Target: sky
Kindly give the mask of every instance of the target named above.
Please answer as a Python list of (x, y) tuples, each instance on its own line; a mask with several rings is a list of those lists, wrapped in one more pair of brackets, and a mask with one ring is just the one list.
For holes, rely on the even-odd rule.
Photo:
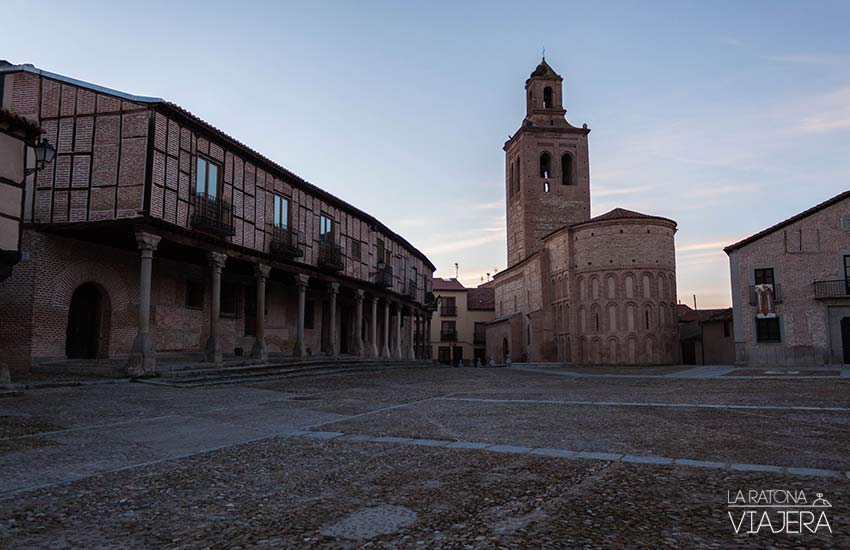
[(0, 57), (138, 95), (161, 97), (184, 107), (315, 184), (377, 217), (429, 256), (441, 276), (454, 276), (456, 261), (461, 282), (471, 286), (506, 264), (503, 143), (518, 129), (524, 115), (524, 83), (545, 49), (547, 62), (564, 77), (566, 118), (575, 126), (590, 126), (592, 215), (620, 207), (675, 219), (679, 301), (691, 304), (695, 294), (700, 308), (730, 306), (729, 269), (723, 247), (850, 188), (850, 2), (566, 2), (353, 2), (118, 2), (3, 0), (3, 20), (19, 23), (5, 26), (0, 37)]

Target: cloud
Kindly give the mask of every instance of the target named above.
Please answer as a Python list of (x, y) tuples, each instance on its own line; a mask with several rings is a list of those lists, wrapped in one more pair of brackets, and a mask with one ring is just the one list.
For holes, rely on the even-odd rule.
[(654, 186), (646, 185), (644, 186), (620, 187), (621, 188), (614, 187), (598, 186), (594, 186), (592, 193), (593, 197), (602, 197), (622, 195), (637, 193), (651, 189)]
[(807, 100), (798, 127), (803, 133), (821, 133), (850, 128), (850, 86), (816, 96)]
[(477, 247), (483, 245), (504, 240), (506, 235), (500, 233), (492, 232), (492, 234), (464, 239), (456, 240), (452, 240), (434, 245), (422, 247), (424, 252), (428, 255), (459, 251)]
[(699, 242), (682, 245), (677, 245), (676, 248), (677, 252), (681, 253), (686, 252), (708, 250), (715, 250), (722, 251), (723, 248), (741, 240), (740, 238), (733, 238), (729, 240), (715, 241)]
[(850, 57), (827, 54), (797, 53), (786, 53), (784, 54), (770, 54), (762, 56), (763, 59), (778, 62), (826, 66), (837, 66), (850, 63)]
[(730, 46), (742, 46), (746, 44), (738, 39), (730, 36), (718, 36), (714, 38), (718, 42)]
[(730, 194), (736, 194), (750, 192), (759, 189), (763, 186), (761, 183), (753, 182), (741, 182), (743, 183), (723, 184), (712, 186), (703, 186), (695, 190), (688, 192), (688, 196), (701, 197), (715, 197)]
[(497, 201), (482, 203), (477, 203), (468, 207), (474, 210), (479, 210), (500, 209), (505, 207), (504, 201), (501, 200)]

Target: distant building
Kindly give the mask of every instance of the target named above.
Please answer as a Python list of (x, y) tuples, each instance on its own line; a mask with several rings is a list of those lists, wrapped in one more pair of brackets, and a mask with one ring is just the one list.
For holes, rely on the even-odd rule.
[(487, 354), (500, 364), (509, 356), (513, 361), (553, 361), (586, 364), (670, 364), (677, 358), (676, 287), (674, 238), (677, 226), (672, 220), (619, 208), (591, 219), (590, 212), (590, 173), (587, 126), (575, 127), (566, 120), (562, 94), (562, 78), (543, 59), (525, 83), (527, 113), (519, 129), (505, 142), (505, 189), (507, 208), (507, 268), (495, 276), (496, 319), (487, 326)]
[(434, 294), (438, 301), (438, 307), (434, 313), (431, 333), (432, 357), (441, 363), (456, 366), (461, 363), (465, 365), (486, 364), (486, 325), (495, 318), (494, 289), (486, 284), (476, 288), (466, 288), (455, 278), (448, 279), (434, 278), (432, 284)]
[(796, 366), (850, 363), (850, 191), (846, 191), (824, 202), (725, 248), (729, 258), (731, 275), (736, 363), (750, 365), (783, 365)]
[[(157, 98), (136, 96), (24, 65), (0, 64), (0, 102), (41, 129), (57, 150), (55, 162), (21, 185), (21, 167), (3, 165), (3, 201), (23, 198), (25, 227), (18, 242), (14, 211), (3, 216), (3, 247), (20, 245), (26, 256), (0, 286), (0, 359), (15, 370), (68, 358), (89, 366), (137, 375), (153, 374), (162, 355), (186, 355), (219, 365), (225, 355), (246, 355), (262, 362), (271, 354), (335, 356), (341, 354), (399, 359), (425, 355), (429, 347), (424, 338), (433, 265), (426, 256), (376, 218), (307, 181), (176, 104)], [(414, 325), (423, 340), (415, 341)]]
[(735, 359), (732, 312), (732, 308), (716, 309), (694, 310), (683, 304), (678, 304), (676, 308), (678, 317), (681, 360), (682, 364), (705, 365), (733, 365)]

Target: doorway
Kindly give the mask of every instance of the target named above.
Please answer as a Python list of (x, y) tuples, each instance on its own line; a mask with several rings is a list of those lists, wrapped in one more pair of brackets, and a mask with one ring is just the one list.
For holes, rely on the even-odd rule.
[(841, 321), (841, 332), (843, 352), (843, 364), (850, 364), (850, 317), (844, 317)]
[(101, 343), (102, 326), (104, 319), (104, 297), (99, 288), (93, 283), (84, 283), (77, 288), (73, 294), (70, 303), (66, 333), (66, 354), (67, 358), (92, 359), (105, 354), (106, 346)]
[(463, 347), (459, 346), (452, 347), (452, 366), (464, 365), (463, 364), (464, 359), (463, 354)]

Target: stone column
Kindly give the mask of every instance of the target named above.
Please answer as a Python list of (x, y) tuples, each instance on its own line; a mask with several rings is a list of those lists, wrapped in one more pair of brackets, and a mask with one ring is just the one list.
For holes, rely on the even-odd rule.
[(128, 369), (130, 376), (137, 377), (153, 375), (156, 371), (156, 353), (150, 334), (150, 316), (152, 265), (153, 253), (161, 240), (160, 236), (140, 231), (135, 234), (141, 258), (140, 265), (138, 330), (130, 351)]
[(256, 307), (256, 314), (255, 341), (252, 350), (252, 357), (264, 361), (268, 359), (268, 352), (265, 340), (265, 309), (266, 283), (270, 270), (270, 266), (263, 264), (255, 264), (254, 268), (255, 272), (257, 286)]
[(400, 360), (404, 358), (402, 347), (402, 307), (401, 303), (396, 303), (396, 328), (393, 355), (396, 359)]
[(408, 316), (408, 343), (407, 350), (406, 354), (408, 359), (414, 361), (416, 360), (415, 343), (414, 344), (415, 330), (414, 331), (415, 318), (412, 309)]
[(221, 348), (219, 329), (220, 305), (221, 273), (227, 259), (226, 254), (211, 251), (207, 253), (208, 263), (211, 269), (212, 282), (211, 287), (211, 297), (210, 320), (209, 334), (205, 349), (204, 361), (220, 365), (223, 360), (223, 356)]
[(429, 360), (433, 359), (431, 336), (431, 324), (432, 318), (430, 313), (426, 315), (426, 349), (425, 358)]
[(355, 336), (355, 354), (359, 357), (365, 356), (364, 344), (362, 336), (362, 323), (363, 311), (364, 291), (359, 289), (355, 290), (356, 312), (355, 310), (356, 319), (354, 324), (356, 333)]
[(298, 291), (298, 313), (296, 327), (296, 338), (293, 355), (297, 357), (302, 357), (305, 355), (304, 336), (305, 313), (306, 305), (306, 290), (309, 280), (308, 275), (296, 274), (295, 280)]
[(336, 305), (339, 288), (339, 283), (330, 283), (328, 287), (329, 309), (329, 325), (328, 336), (329, 340), (327, 352), (330, 357), (337, 357), (337, 334), (336, 311)]
[(390, 359), (391, 356), (389, 344), (390, 330), (390, 301), (385, 300), (383, 330), (383, 344), (381, 356), (386, 359)]
[(378, 297), (373, 295), (371, 306), (371, 317), (370, 322), (371, 326), (370, 337), (370, 351), (369, 356), (375, 358), (379, 357), (378, 346), (377, 321), (378, 313)]

